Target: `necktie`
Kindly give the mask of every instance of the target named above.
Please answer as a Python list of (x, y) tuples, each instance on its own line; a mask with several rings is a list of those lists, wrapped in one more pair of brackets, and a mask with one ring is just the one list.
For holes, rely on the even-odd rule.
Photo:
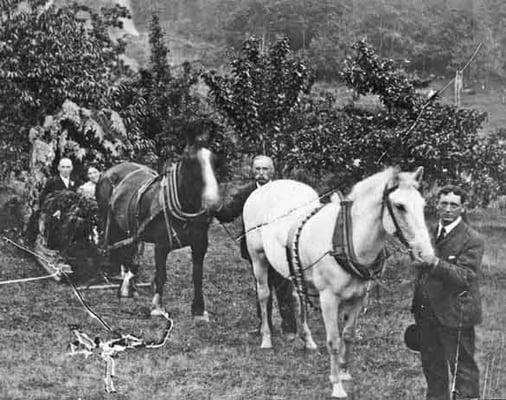
[(436, 244), (437, 244), (445, 237), (446, 233), (445, 229), (446, 228), (442, 227), (440, 232), (436, 240)]

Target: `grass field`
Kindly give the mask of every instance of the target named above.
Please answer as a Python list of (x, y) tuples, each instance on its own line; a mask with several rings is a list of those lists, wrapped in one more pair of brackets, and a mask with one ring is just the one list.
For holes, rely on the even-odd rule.
[[(274, 337), (274, 350), (259, 350), (260, 339), (246, 332), (256, 327), (254, 281), (248, 265), (240, 258), (238, 249), (220, 225), (212, 225), (210, 233), (210, 248), (206, 257), (204, 285), (211, 322), (207, 324), (195, 323), (189, 314), (192, 292), (189, 251), (184, 249), (170, 254), (168, 262), (169, 279), (166, 285), (165, 303), (176, 323), (167, 347), (156, 350), (133, 350), (121, 353), (117, 359), (116, 395), (105, 394), (103, 382), (104, 364), (98, 357), (69, 356), (67, 346), (73, 339), (67, 324), (79, 323), (90, 336), (108, 337), (106, 332), (94, 321), (88, 317), (69, 287), (51, 280), (29, 283), (0, 286), (0, 378), (0, 399), (7, 399), (257, 399), (327, 399), (331, 393), (328, 375), (329, 362), (325, 347), (325, 336), (321, 316), (315, 311), (310, 314), (310, 325), (320, 350), (313, 352), (303, 351), (302, 341), (285, 342), (280, 334)], [(413, 273), (396, 259), (391, 259), (384, 278), (385, 287), (378, 292), (373, 288), (367, 313), (361, 314), (351, 369), (354, 380), (346, 385), (350, 399), (422, 399), (424, 394), (424, 381), (418, 355), (406, 349), (402, 339), (403, 332), (412, 319), (409, 311)], [(487, 398), (506, 398), (506, 351), (504, 347), (506, 324), (506, 251), (504, 226), (489, 228), (486, 222), (480, 221), (479, 228), (487, 237), (487, 255), (483, 269), (482, 289), (485, 321), (477, 329), (477, 358), (482, 372), (482, 387), (487, 375)], [(156, 339), (163, 329), (163, 320), (145, 317), (152, 296), (148, 289), (141, 289), (141, 297), (137, 300), (118, 301), (114, 291), (88, 291), (84, 293), (91, 305), (114, 327), (125, 333), (140, 334), (147, 339)], [(3, 242), (0, 246), (0, 280), (35, 276), (43, 273), (33, 261)], [(142, 279), (147, 280), (153, 275), (152, 261), (149, 257), (152, 249), (147, 247)], [(279, 317), (275, 313), (275, 323), (279, 329)]]

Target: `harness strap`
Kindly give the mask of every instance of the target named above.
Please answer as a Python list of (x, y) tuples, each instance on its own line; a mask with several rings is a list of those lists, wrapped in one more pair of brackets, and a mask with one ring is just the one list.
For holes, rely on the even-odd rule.
[[(119, 242), (117, 242), (110, 246), (108, 245), (110, 232), (110, 222), (113, 216), (113, 209), (112, 205), (114, 197), (113, 195), (115, 190), (122, 184), (123, 184), (132, 176), (142, 171), (146, 171), (146, 168), (141, 166), (140, 167), (128, 173), (119, 183), (115, 184), (112, 182), (110, 178), (107, 178), (113, 189), (109, 201), (106, 220), (106, 225), (104, 235), (104, 242), (107, 251), (120, 247), (125, 246), (134, 242), (128, 238)], [(115, 245), (121, 242), (121, 245), (117, 246)], [(155, 178), (158, 175), (154, 175)]]
[(167, 187), (167, 178), (168, 177), (164, 176), (161, 183), (161, 189), (159, 195), (162, 206), (165, 224), (169, 240), (169, 245), (172, 250), (173, 246), (173, 237), (177, 240), (179, 247), (182, 247), (182, 244), (178, 237), (177, 233), (173, 227), (171, 220), (168, 213), (168, 206), (166, 196), (167, 190), (163, 189)]
[(387, 209), (392, 220), (395, 228), (394, 236), (408, 249), (410, 249), (409, 252), (411, 258), (414, 259), (414, 256), (410, 248), (410, 244), (403, 234), (393, 210), (391, 202), (388, 196), (394, 191), (398, 188), (398, 186), (394, 186), (388, 189), (385, 189), (383, 196), (383, 204), (386, 204)]
[(353, 203), (350, 199), (345, 199), (341, 192), (337, 191), (340, 201), (341, 209), (337, 217), (332, 241), (333, 247), (332, 255), (342, 268), (351, 275), (362, 280), (373, 280), (375, 276), (381, 272), (386, 256), (385, 249), (382, 250), (371, 264), (365, 265), (358, 262), (354, 249), (353, 242), (353, 227), (351, 219), (351, 208)]
[(316, 309), (318, 308), (312, 301), (308, 292), (307, 281), (304, 272), (305, 268), (302, 268), (300, 260), (300, 254), (299, 241), (302, 230), (306, 223), (323, 208), (323, 206), (319, 206), (306, 216), (298, 225), (294, 225), (290, 231), (288, 236), (287, 251), (287, 255), (290, 273), (290, 275), (295, 284), (296, 289), (304, 312), (307, 313), (307, 303), (313, 308)]
[(181, 167), (181, 163), (179, 162), (172, 165), (169, 172), (167, 181), (165, 185), (165, 189), (169, 200), (168, 205), (169, 210), (172, 216), (182, 221), (196, 218), (205, 214), (206, 210), (202, 208), (197, 212), (193, 213), (183, 212), (181, 204), (179, 199), (178, 190), (178, 177), (179, 171)]
[[(134, 222), (132, 228), (133, 232), (131, 236), (125, 239), (119, 241), (107, 246), (107, 251), (113, 250), (129, 245), (136, 243), (146, 227), (158, 214), (154, 214), (152, 215), (141, 223), (139, 214), (140, 212), (140, 202), (143, 196), (147, 190), (153, 183), (158, 177), (158, 175), (153, 175), (150, 179), (145, 182), (137, 191), (136, 196), (132, 197), (135, 199), (132, 206), (135, 211), (135, 215)], [(130, 172), (121, 182), (132, 174)], [(109, 227), (109, 215), (108, 220), (107, 231)], [(108, 239), (108, 233), (106, 230), (106, 239)]]

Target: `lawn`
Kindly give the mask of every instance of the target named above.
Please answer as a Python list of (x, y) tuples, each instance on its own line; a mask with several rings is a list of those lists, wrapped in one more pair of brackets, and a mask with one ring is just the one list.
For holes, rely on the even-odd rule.
[[(259, 350), (260, 339), (247, 333), (256, 326), (254, 281), (248, 265), (240, 258), (238, 248), (219, 224), (213, 224), (210, 231), (210, 245), (205, 264), (204, 288), (211, 321), (207, 324), (194, 322), (189, 314), (192, 294), (190, 254), (186, 248), (169, 255), (165, 303), (176, 323), (167, 347), (156, 350), (137, 349), (121, 353), (118, 358), (115, 382), (118, 394), (105, 394), (103, 382), (104, 364), (98, 357), (69, 356), (67, 346), (74, 339), (67, 325), (77, 323), (91, 336), (110, 337), (95, 321), (89, 318), (68, 286), (51, 280), (0, 286), (0, 333), (2, 340), (0, 351), (0, 399), (7, 399), (300, 399), (327, 399), (330, 393), (329, 362), (325, 347), (325, 336), (321, 316), (314, 310), (310, 316), (310, 323), (319, 351), (303, 351), (302, 341), (285, 342), (280, 334), (274, 336), (274, 350)], [(350, 399), (423, 399), (424, 384), (418, 355), (405, 348), (402, 337), (405, 327), (411, 323), (410, 306), (413, 272), (395, 257), (390, 259), (380, 291), (373, 289), (367, 311), (361, 315), (351, 368), (354, 380), (346, 385)], [(477, 358), (482, 372), (482, 387), (487, 377), (486, 398), (506, 398), (504, 334), (506, 326), (506, 267), (505, 228), (479, 220), (477, 226), (488, 238), (482, 282), (484, 321), (477, 329)], [(162, 332), (164, 320), (145, 316), (152, 296), (148, 288), (142, 289), (140, 299), (118, 301), (114, 291), (84, 291), (85, 298), (115, 329), (156, 340)], [(2, 241), (0, 247), (0, 281), (43, 274), (36, 263)], [(147, 281), (153, 274), (152, 248), (146, 247), (142, 278)], [(275, 323), (279, 330), (279, 317), (275, 313)]]

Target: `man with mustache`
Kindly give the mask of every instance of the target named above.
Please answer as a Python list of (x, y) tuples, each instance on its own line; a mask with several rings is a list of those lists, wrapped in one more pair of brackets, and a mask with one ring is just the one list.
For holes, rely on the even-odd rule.
[[(257, 188), (266, 184), (272, 180), (275, 172), (273, 160), (269, 157), (260, 155), (254, 158), (252, 166), (254, 181), (241, 189), (237, 193), (228, 204), (225, 205), (217, 212), (216, 217), (220, 222), (230, 222), (242, 215), (243, 208), (246, 201), (250, 194)], [(296, 337), (296, 323), (294, 307), (293, 290), (293, 286), (291, 282), (269, 266), (268, 273), (268, 280), (271, 293), (268, 304), (268, 319), (272, 332), (272, 291), (275, 292), (279, 307), (282, 320), (282, 330), (290, 341)], [(245, 235), (242, 235), (240, 243), (241, 255), (245, 259), (250, 261), (250, 257), (247, 248)], [(257, 317), (261, 318), (259, 303), (257, 302)], [(260, 332), (258, 327), (254, 332)]]

